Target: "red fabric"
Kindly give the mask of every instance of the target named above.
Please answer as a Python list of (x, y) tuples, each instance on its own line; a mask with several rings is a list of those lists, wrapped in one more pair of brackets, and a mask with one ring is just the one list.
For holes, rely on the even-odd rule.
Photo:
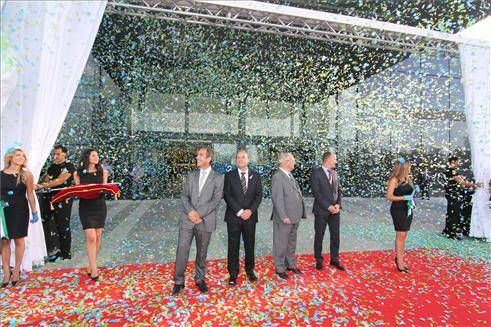
[(376, 251), (352, 253), (341, 253), (341, 261), (349, 269), (346, 273), (328, 267), (321, 271), (316, 271), (312, 254), (298, 256), (298, 266), (305, 273), (284, 281), (275, 276), (271, 257), (257, 258), (256, 270), (259, 280), (256, 284), (248, 282), (242, 268), (237, 287), (227, 286), (226, 260), (209, 260), (207, 282), (211, 289), (208, 295), (201, 295), (193, 281), (193, 263), (188, 265), (186, 287), (178, 297), (171, 297), (173, 264), (134, 264), (100, 269), (102, 280), (96, 284), (85, 275), (85, 268), (75, 269), (46, 270), (30, 274), (14, 288), (10, 287), (3, 291), (0, 303), (0, 325), (8, 325), (13, 321), (20, 325), (59, 325), (65, 322), (89, 325), (134, 325), (139, 323), (167, 326), (172, 324), (200, 326), (206, 324), (212, 326), (245, 325), (260, 326), (264, 325), (371, 326), (490, 326), (491, 285), (488, 277), (489, 265), (446, 255), (432, 250), (413, 250), (408, 252), (409, 274), (399, 273), (395, 268), (393, 251)]
[(50, 202), (52, 204), (60, 202), (72, 197), (76, 197), (84, 199), (94, 199), (99, 197), (101, 193), (108, 193), (114, 195), (119, 195), (120, 191), (117, 183), (108, 183), (106, 184), (87, 184), (68, 187), (61, 190), (54, 196)]

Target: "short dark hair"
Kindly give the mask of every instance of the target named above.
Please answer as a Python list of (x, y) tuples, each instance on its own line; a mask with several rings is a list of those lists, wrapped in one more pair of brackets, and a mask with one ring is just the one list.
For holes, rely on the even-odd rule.
[(66, 147), (60, 144), (56, 145), (55, 145), (53, 149), (55, 150), (60, 149), (63, 153), (67, 154), (68, 150)]
[(323, 162), (331, 156), (334, 155), (334, 152), (330, 151), (327, 151), (323, 153), (322, 160)]
[(458, 156), (453, 156), (448, 159), (448, 163), (450, 163), (456, 161), (460, 159)]
[(207, 157), (210, 157), (212, 162), (214, 158), (214, 153), (213, 149), (209, 146), (200, 146), (198, 149), (198, 151), (202, 149), (205, 149), (207, 154)]
[(240, 148), (238, 148), (236, 152), (236, 157), (238, 153), (241, 152), (245, 152), (247, 155), (248, 153), (246, 149), (247, 148), (242, 147)]

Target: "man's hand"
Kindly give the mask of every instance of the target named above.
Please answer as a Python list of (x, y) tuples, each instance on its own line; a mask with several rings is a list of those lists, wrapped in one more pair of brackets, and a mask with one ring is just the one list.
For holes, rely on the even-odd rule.
[(339, 213), (341, 209), (341, 208), (339, 204), (335, 204), (334, 206), (336, 210), (336, 213)]
[(189, 212), (188, 217), (194, 224), (200, 223), (197, 221), (202, 220), (200, 216), (199, 212), (195, 211), (197, 210), (191, 210), (193, 211)]
[(336, 209), (334, 205), (330, 205), (327, 209), (331, 214), (335, 214), (336, 213)]
[(243, 220), (247, 220), (250, 219), (251, 215), (252, 215), (252, 211), (249, 209), (245, 209), (240, 216)]
[(292, 223), (290, 219), (290, 218), (287, 217), (282, 220), (284, 224), (291, 224)]

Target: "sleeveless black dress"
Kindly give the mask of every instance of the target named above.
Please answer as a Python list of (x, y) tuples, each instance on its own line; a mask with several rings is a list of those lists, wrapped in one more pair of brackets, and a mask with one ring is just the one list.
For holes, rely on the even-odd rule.
[(1, 200), (7, 202), (8, 206), (4, 208), (4, 212), (9, 239), (13, 239), (26, 237), (28, 233), (29, 217), (29, 210), (28, 201), (26, 195), (26, 186), (22, 181), (17, 185), (17, 176), (13, 174), (8, 174), (1, 170), (0, 186)]
[[(393, 201), (390, 210), (395, 230), (396, 231), (406, 232), (410, 230), (410, 227), (412, 222), (413, 214), (408, 217), (408, 210), (407, 201), (403, 200), (404, 201)], [(400, 196), (409, 195), (413, 192), (413, 188), (410, 184), (406, 183), (402, 183), (395, 188), (393, 192), (394, 196)]]
[[(95, 199), (79, 199), (79, 213), (82, 226), (84, 230), (89, 229), (93, 229), (104, 228), (104, 226), (107, 214), (107, 209), (105, 199), (103, 193), (101, 193), (100, 197)], [(80, 178), (80, 184), (102, 184), (103, 180), (103, 172), (90, 172), (78, 170), (78, 174)]]

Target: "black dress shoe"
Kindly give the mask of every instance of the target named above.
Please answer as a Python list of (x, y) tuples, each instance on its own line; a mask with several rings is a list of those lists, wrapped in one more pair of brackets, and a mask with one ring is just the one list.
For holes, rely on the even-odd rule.
[(207, 293), (209, 291), (208, 287), (205, 282), (206, 281), (203, 281), (196, 283), (196, 285), (202, 294), (203, 293)]
[(184, 289), (184, 285), (179, 284), (175, 284), (173, 287), (172, 294), (172, 296), (176, 296), (178, 294)]
[(297, 268), (288, 268), (285, 270), (290, 271), (291, 271), (295, 274), (303, 274), (302, 271)]
[(57, 261), (60, 256), (59, 254), (56, 254), (48, 257), (48, 262), (51, 262), (52, 263)]
[(250, 282), (255, 282), (257, 281), (257, 277), (253, 271), (252, 272), (248, 272), (246, 273), (247, 277)]
[(236, 284), (236, 279), (238, 278), (234, 277), (230, 277), (228, 283), (228, 285), (233, 286), (237, 285)]
[(276, 272), (276, 273), (278, 276), (279, 277), (283, 279), (288, 280), (289, 277), (288, 276), (286, 273), (287, 272)]
[(320, 262), (316, 262), (316, 269), (319, 270), (323, 270), (323, 264)]
[(71, 254), (62, 254), (61, 256), (62, 260), (71, 260)]
[(330, 262), (330, 266), (332, 266), (339, 270), (344, 271), (346, 270), (344, 266), (343, 266), (338, 262)]

